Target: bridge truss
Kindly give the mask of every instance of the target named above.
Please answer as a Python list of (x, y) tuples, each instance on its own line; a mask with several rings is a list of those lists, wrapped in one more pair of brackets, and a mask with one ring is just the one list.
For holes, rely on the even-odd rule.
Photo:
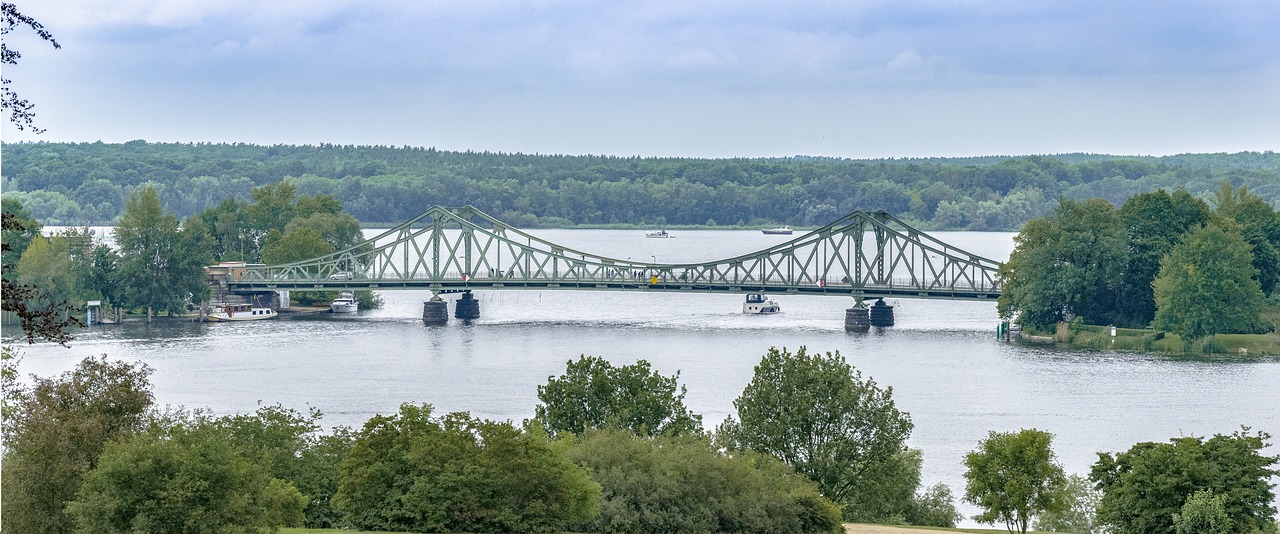
[(999, 297), (998, 262), (960, 250), (913, 228), (884, 212), (855, 212), (821, 228), (763, 250), (730, 258), (697, 263), (643, 262), (606, 257), (564, 247), (512, 227), (471, 207), (451, 208), (435, 206), (415, 218), (351, 248), (310, 260), (275, 266), (253, 266), (235, 274), (229, 282), (231, 291), (244, 292), (282, 290), (425, 289), (443, 293), (480, 289), (574, 289), (823, 294), (871, 298), (892, 296), (957, 299), (983, 299)]

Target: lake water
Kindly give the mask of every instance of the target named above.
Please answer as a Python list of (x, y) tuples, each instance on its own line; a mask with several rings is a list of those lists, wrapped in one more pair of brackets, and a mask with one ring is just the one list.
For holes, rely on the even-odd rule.
[[(228, 413), (253, 411), (259, 403), (317, 407), (325, 413), (323, 424), (357, 426), (376, 413), (393, 413), (401, 402), (431, 403), (440, 411), (466, 411), (483, 418), (520, 421), (533, 416), (537, 386), (564, 371), (565, 362), (582, 354), (602, 356), (618, 365), (646, 359), (662, 374), (680, 373), (680, 383), (688, 387), (686, 402), (712, 429), (727, 416), (762, 355), (772, 346), (838, 352), (881, 386), (891, 386), (897, 407), (910, 413), (916, 426), (908, 444), (924, 451), (923, 483), (947, 483), (957, 495), (964, 491), (962, 457), (992, 430), (1005, 431), (1034, 427), (1054, 433), (1054, 450), (1069, 472), (1086, 474), (1098, 451), (1126, 450), (1136, 442), (1233, 432), (1243, 425), (1280, 435), (1280, 358), (1207, 358), (1070, 350), (1002, 344), (994, 338), (997, 319), (995, 302), (895, 299), (897, 326), (862, 335), (843, 331), (844, 310), (853, 303), (848, 297), (776, 296), (784, 312), (773, 316), (743, 316), (740, 295), (542, 290), (477, 292), (482, 318), (469, 325), (424, 326), (419, 317), (427, 292), (383, 291), (387, 306), (348, 317), (297, 314), (275, 321), (223, 324), (174, 323), (101, 326), (79, 333), (69, 349), (51, 345), (24, 347), (20, 370), (46, 377), (70, 369), (83, 357), (99, 354), (150, 364), (157, 402)], [(608, 230), (544, 230), (534, 234), (577, 250), (642, 261), (675, 262), (712, 260), (755, 251), (787, 239), (751, 231), (678, 231), (675, 239), (644, 239), (643, 232)], [(938, 232), (936, 236), (963, 249), (1003, 262), (1009, 256), (1013, 233)]]

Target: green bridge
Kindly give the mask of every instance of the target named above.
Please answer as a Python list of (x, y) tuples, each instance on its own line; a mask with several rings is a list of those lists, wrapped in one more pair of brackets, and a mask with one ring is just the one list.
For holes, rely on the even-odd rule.
[(231, 271), (225, 287), (234, 294), (293, 290), (429, 290), (438, 294), (487, 290), (538, 289), (835, 295), (863, 299), (894, 297), (956, 299), (993, 299), (999, 296), (998, 262), (960, 250), (913, 228), (884, 212), (854, 212), (821, 228), (754, 253), (696, 263), (654, 263), (611, 258), (565, 247), (518, 230), (471, 207), (451, 208), (435, 206), (415, 218), (355, 246), (322, 257), (281, 265), (253, 265)]

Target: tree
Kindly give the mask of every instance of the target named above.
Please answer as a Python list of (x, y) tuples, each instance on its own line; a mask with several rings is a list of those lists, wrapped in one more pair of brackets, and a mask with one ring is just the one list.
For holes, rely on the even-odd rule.
[(974, 451), (967, 454), (964, 461), (966, 468), (966, 487), (964, 500), (983, 509), (982, 513), (973, 517), (977, 521), (990, 524), (1003, 523), (1010, 533), (1026, 533), (1033, 517), (1039, 514), (1061, 512), (1066, 506), (1063, 491), (1066, 481), (1062, 467), (1055, 462), (1055, 456), (1050, 447), (1052, 434), (1035, 429), (1024, 429), (1018, 432), (990, 432)]
[(1153, 284), (1157, 309), (1154, 326), (1180, 335), (1189, 347), (1191, 340), (1218, 333), (1252, 332), (1259, 326), (1263, 297), (1259, 283), (1254, 277), (1250, 248), (1230, 222), (1223, 221), (1228, 227), (1212, 224), (1192, 232), (1162, 260), (1160, 272)]
[(509, 423), (482, 421), (460, 412), (432, 418), (430, 406), (404, 405), (396, 416), (374, 416), (358, 433), (349, 455), (342, 462), (339, 488), (333, 503), (346, 512), (351, 524), (360, 529), (398, 531), (496, 531), (543, 532), (564, 530), (567, 526), (588, 521), (597, 514), (601, 489), (563, 455), (561, 443), (551, 441), (535, 427), (523, 432)]
[(1057, 322), (1068, 321), (1075, 317), (1098, 324), (1110, 324), (1115, 318), (1117, 289), (1128, 260), (1123, 228), (1112, 206), (1103, 199), (1081, 202), (1062, 200), (1050, 216), (1029, 221), (1015, 238), (1015, 247), (1008, 262), (1002, 265), (999, 274), (1004, 286), (998, 304), (1000, 316), (1007, 319), (1016, 316), (1019, 324), (1043, 330), (1051, 330)]
[(1103, 532), (1096, 520), (1096, 511), (1101, 499), (1102, 493), (1091, 484), (1086, 476), (1074, 474), (1067, 478), (1063, 491), (1066, 506), (1062, 510), (1042, 512), (1035, 520), (1035, 530), (1079, 534), (1091, 534)]
[(179, 228), (177, 217), (162, 210), (157, 193), (152, 189), (144, 189), (130, 196), (125, 212), (117, 226), (115, 236), (122, 258), (119, 271), (121, 295), (127, 305), (147, 308), (149, 317), (153, 310), (173, 312), (183, 310), (188, 299), (199, 300), (209, 293), (203, 279), (202, 267), (212, 262), (213, 242), (202, 220), (194, 217), (188, 220), (186, 228)]
[(1120, 324), (1133, 327), (1144, 327), (1152, 321), (1156, 309), (1152, 287), (1152, 282), (1159, 272), (1161, 259), (1190, 231), (1209, 220), (1210, 212), (1207, 205), (1180, 188), (1171, 195), (1162, 189), (1154, 192), (1140, 193), (1129, 198), (1117, 213), (1124, 226), (1129, 250), (1129, 260), (1119, 288), (1118, 309)]
[(1207, 490), (1222, 499), (1222, 505), (1231, 523), (1231, 532), (1267, 531), (1275, 527), (1272, 485), (1268, 480), (1279, 472), (1272, 467), (1280, 460), (1280, 456), (1263, 456), (1270, 435), (1263, 432), (1252, 434), (1244, 429), (1229, 435), (1215, 435), (1211, 438), (1185, 437), (1171, 439), (1168, 443), (1142, 442), (1121, 453), (1099, 453), (1099, 460), (1091, 467), (1090, 478), (1103, 493), (1097, 513), (1098, 520), (1120, 534), (1155, 534), (1175, 531), (1174, 516), (1181, 513), (1195, 492)]
[(64, 300), (52, 300), (40, 287), (26, 283), (20, 283), (17, 279), (17, 265), (30, 243), (39, 234), (40, 226), (23, 207), (21, 203), (6, 197), (0, 209), (0, 218), (3, 224), (0, 236), (0, 249), (2, 256), (0, 297), (3, 311), (15, 313), (19, 318), (23, 332), (29, 344), (41, 339), (52, 341), (65, 345), (73, 338), (66, 330), (71, 327), (84, 325), (79, 319), (68, 314), (72, 307)]
[(602, 486), (601, 514), (589, 523), (579, 525), (573, 530), (585, 532), (786, 532), (827, 533), (842, 532), (838, 507), (820, 495), (814, 483), (774, 458), (749, 452), (730, 454), (720, 451), (703, 435), (642, 437), (622, 429), (592, 429), (585, 432), (568, 451), (570, 459), (588, 470), (592, 479)]
[[(10, 110), (10, 121), (20, 130), (30, 127), (35, 134), (43, 133), (43, 129), (34, 128), (34, 105), (24, 99), (19, 98), (16, 92), (12, 91), (9, 86), (12, 81), (8, 78), (3, 78), (0, 82), (3, 87), (0, 99), (0, 110)], [(49, 42), (56, 50), (61, 48), (50, 32), (43, 27), (39, 22), (18, 12), (14, 4), (5, 2), (0, 5), (0, 11), (3, 15), (3, 26), (0, 26), (0, 35), (6, 35), (20, 26), (28, 26), (42, 39)], [(16, 50), (10, 49), (6, 43), (0, 43), (0, 63), (7, 65), (16, 65), (22, 55)]]
[(1235, 532), (1230, 518), (1226, 513), (1223, 496), (1215, 496), (1211, 490), (1200, 490), (1188, 497), (1180, 512), (1173, 516), (1174, 532), (1178, 534), (1231, 534)]
[(810, 354), (802, 347), (795, 353), (771, 348), (756, 367), (752, 380), (734, 402), (737, 417), (730, 415), (717, 429), (718, 438), (731, 449), (755, 451), (776, 457), (817, 483), (823, 495), (837, 503), (845, 504), (860, 487), (874, 485), (868, 475), (906, 450), (905, 442), (912, 428), (910, 416), (894, 407), (891, 387), (881, 389), (870, 379), (865, 380), (838, 353)]
[(291, 484), (273, 478), (241, 454), (225, 431), (197, 417), (170, 425), (156, 424), (129, 440), (112, 443), (105, 450), (97, 467), (87, 475), (76, 499), (67, 505), (67, 513), (75, 519), (77, 532), (183, 532), (196, 533), (251, 532), (301, 524), (306, 498)]
[(916, 494), (911, 505), (904, 518), (905, 522), (910, 525), (931, 526), (949, 528), (954, 528), (963, 515), (956, 509), (954, 498), (950, 489), (947, 485), (938, 483)]
[(107, 443), (127, 436), (142, 428), (143, 416), (153, 399), (148, 379), (151, 369), (145, 365), (109, 361), (104, 357), (84, 359), (75, 369), (55, 378), (37, 378), (29, 390), (22, 390), (6, 400), (13, 401), (10, 412), (5, 414), (4, 455), (2, 467), (3, 530), (11, 532), (42, 533), (60, 533), (72, 530), (71, 518), (63, 512), (66, 503), (74, 499), (86, 474), (95, 468)]
[(1223, 182), (1216, 192), (1215, 198), (1218, 214), (1231, 219), (1240, 227), (1242, 235), (1252, 248), (1255, 277), (1258, 281), (1264, 294), (1269, 296), (1280, 287), (1280, 217), (1270, 204), (1257, 195), (1252, 194), (1243, 186), (1233, 189), (1229, 182)]
[(583, 356), (576, 361), (569, 361), (564, 376), (548, 378), (548, 384), (537, 387), (540, 403), (535, 408), (535, 417), (552, 435), (579, 434), (590, 428), (622, 428), (642, 436), (695, 434), (701, 432), (701, 416), (690, 412), (684, 404), (685, 386), (677, 387), (678, 373), (668, 378), (652, 370), (648, 361), (640, 360), (634, 364), (615, 367), (603, 358)]
[(262, 251), (262, 259), (264, 263), (275, 265), (304, 260), (326, 255), (335, 251), (334, 247), (317, 231), (308, 227), (302, 227), (282, 235), (275, 239), (268, 240)]

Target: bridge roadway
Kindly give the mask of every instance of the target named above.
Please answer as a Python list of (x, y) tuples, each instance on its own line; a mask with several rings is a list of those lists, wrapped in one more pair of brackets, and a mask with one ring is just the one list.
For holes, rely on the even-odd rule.
[(531, 289), (649, 291), (836, 295), (860, 298), (898, 297), (954, 299), (993, 299), (999, 296), (998, 262), (960, 250), (909, 226), (885, 212), (853, 212), (821, 228), (760, 251), (731, 258), (696, 263), (666, 264), (621, 260), (570, 249), (518, 230), (471, 207), (449, 208), (435, 206), (419, 216), (358, 245), (318, 258), (282, 265), (252, 265), (228, 270), (227, 289), (234, 293), (292, 290), (428, 290), (439, 293), (491, 290)]

